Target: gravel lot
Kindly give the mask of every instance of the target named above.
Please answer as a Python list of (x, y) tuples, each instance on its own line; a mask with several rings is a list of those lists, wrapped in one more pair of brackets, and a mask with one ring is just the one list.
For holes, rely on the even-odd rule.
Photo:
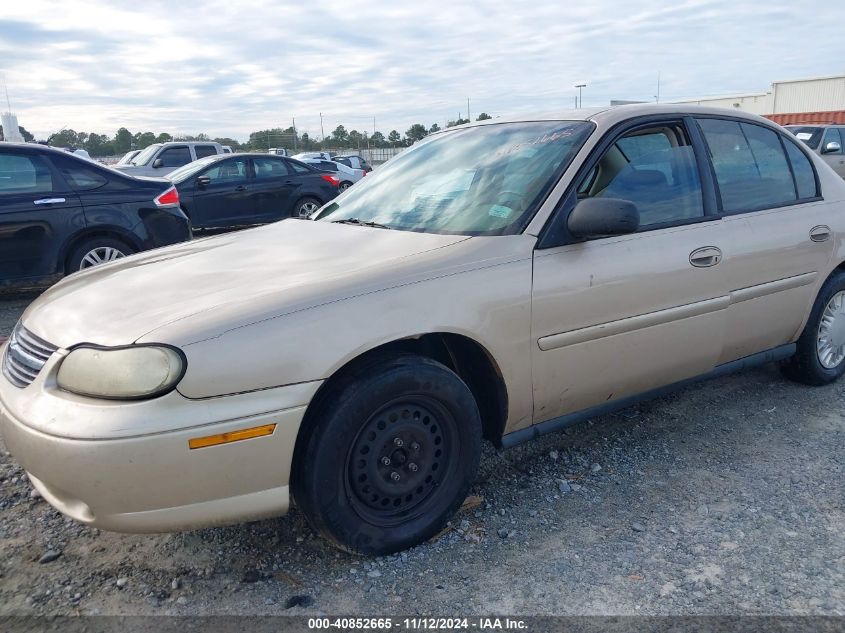
[[(369, 560), (339, 553), (315, 537), (295, 509), (285, 518), (232, 527), (169, 535), (122, 535), (93, 530), (62, 517), (34, 493), (23, 472), (0, 444), (0, 613), (5, 614), (396, 614), (845, 614), (845, 523), (843, 473), (845, 462), (844, 383), (816, 389), (790, 384), (771, 366), (691, 387), (676, 394), (499, 454), (487, 446), (472, 497), (444, 534), (433, 541), (397, 556)], [(7, 335), (30, 298), (0, 298), (0, 336)]]

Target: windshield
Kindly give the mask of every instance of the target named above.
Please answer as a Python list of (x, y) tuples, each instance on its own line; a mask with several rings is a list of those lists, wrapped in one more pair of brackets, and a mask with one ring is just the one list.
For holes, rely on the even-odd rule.
[(125, 165), (130, 164), (132, 158), (134, 158), (139, 152), (138, 150), (134, 150), (126, 153), (116, 164), (119, 165)]
[(195, 174), (212, 163), (213, 163), (220, 159), (218, 155), (215, 155), (202, 158), (182, 166), (167, 174), (166, 177), (174, 182), (181, 181)]
[(318, 213), (317, 221), (353, 220), (357, 223), (373, 223), (387, 228), (434, 233), (474, 235), (493, 235), (517, 233), (521, 230), (592, 131), (593, 124), (581, 121), (551, 121), (483, 125), (439, 134), (411, 148), (365, 178)]
[(798, 139), (804, 141), (811, 149), (817, 149), (821, 139), (823, 128), (810, 126), (788, 126), (787, 129), (795, 135)]
[(160, 144), (153, 144), (144, 149), (136, 156), (131, 160), (131, 164), (137, 166), (142, 166), (147, 164), (155, 153), (160, 148)]

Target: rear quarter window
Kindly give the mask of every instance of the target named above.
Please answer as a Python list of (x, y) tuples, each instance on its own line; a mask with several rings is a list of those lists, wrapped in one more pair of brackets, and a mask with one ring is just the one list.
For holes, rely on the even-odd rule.
[(795, 179), (796, 187), (799, 199), (808, 199), (818, 197), (818, 192), (815, 171), (809, 159), (799, 147), (789, 139), (784, 138), (783, 143), (787, 153), (793, 172)]

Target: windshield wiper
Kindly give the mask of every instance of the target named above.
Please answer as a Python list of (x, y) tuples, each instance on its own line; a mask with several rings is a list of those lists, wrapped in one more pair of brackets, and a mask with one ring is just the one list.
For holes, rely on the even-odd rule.
[(333, 223), (350, 224), (355, 225), (366, 226), (376, 228), (389, 229), (393, 229), (393, 227), (371, 221), (363, 221), (357, 218), (348, 218), (331, 221)]

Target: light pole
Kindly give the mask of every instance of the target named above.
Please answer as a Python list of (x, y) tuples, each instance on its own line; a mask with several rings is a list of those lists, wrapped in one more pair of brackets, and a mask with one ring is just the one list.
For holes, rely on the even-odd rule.
[(587, 86), (586, 85), (588, 84), (583, 83), (585, 84), (576, 84), (575, 87), (578, 88), (579, 93), (578, 94), (578, 106), (580, 109), (583, 105), (582, 98), (582, 88)]

